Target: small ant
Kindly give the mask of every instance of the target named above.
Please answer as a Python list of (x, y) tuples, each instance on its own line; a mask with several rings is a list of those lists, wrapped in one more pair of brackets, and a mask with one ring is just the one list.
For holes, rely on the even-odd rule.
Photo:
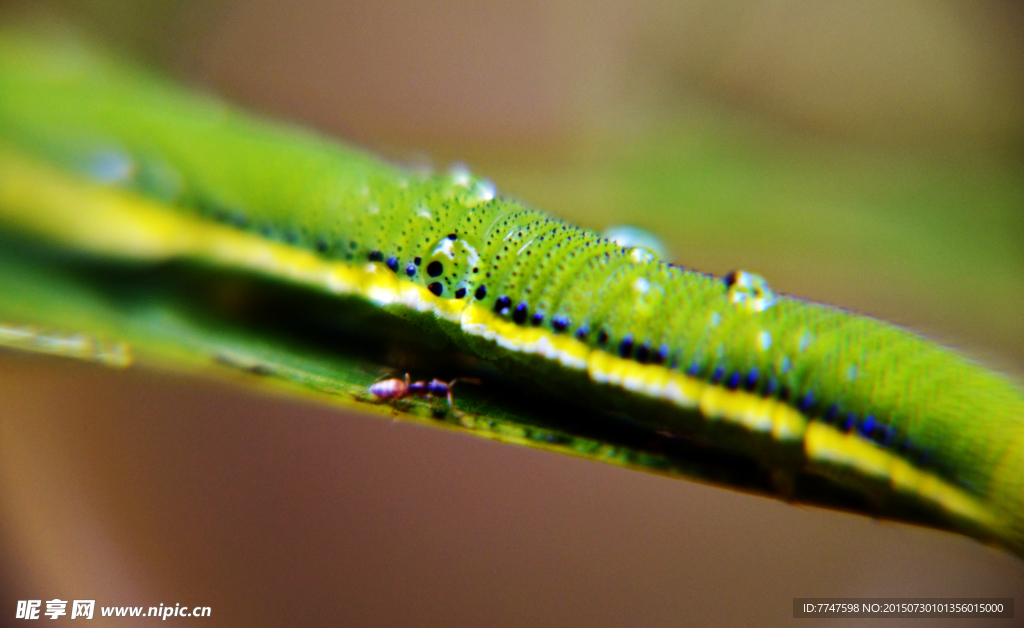
[(399, 400), (414, 396), (426, 399), (431, 398), (447, 398), (449, 409), (454, 413), (458, 412), (454, 407), (452, 391), (454, 384), (461, 381), (469, 383), (479, 384), (480, 380), (473, 378), (456, 378), (448, 382), (435, 379), (430, 380), (410, 381), (410, 375), (406, 373), (404, 379), (392, 378), (374, 383), (369, 388), (369, 392), (379, 398), (387, 400)]

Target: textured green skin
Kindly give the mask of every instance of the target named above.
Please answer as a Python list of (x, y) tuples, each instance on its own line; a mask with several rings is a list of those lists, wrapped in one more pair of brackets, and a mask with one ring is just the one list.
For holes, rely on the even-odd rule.
[[(637, 262), (628, 251), (595, 235), (508, 200), (477, 202), (480, 182), (457, 186), (451, 176), (420, 177), (388, 166), (358, 151), (299, 130), (252, 119), (214, 100), (179, 91), (145, 74), (96, 58), (10, 39), (0, 39), (0, 139), (83, 172), (95, 172), (98, 164), (133, 163), (136, 172), (120, 183), (179, 208), (225, 222), (236, 221), (251, 230), (321, 252), (325, 257), (364, 262), (374, 250), (399, 260), (399, 273), (417, 256), (423, 260), (413, 279), (426, 285), (441, 280), (446, 298), (464, 287), (470, 300), (477, 285), (487, 285), (483, 305), (491, 310), (500, 295), (529, 305), (529, 313), (542, 312), (547, 329), (556, 314), (568, 317), (570, 334), (585, 322), (592, 330), (584, 339), (596, 348), (600, 329), (608, 333), (607, 348), (613, 353), (627, 334), (655, 349), (669, 346), (669, 361), (709, 379), (718, 366), (728, 375), (759, 369), (758, 390), (773, 376), (797, 400), (812, 392), (818, 413), (832, 403), (861, 417), (871, 414), (913, 445), (912, 460), (917, 464), (922, 451), (930, 452), (926, 466), (989, 504), (1012, 528), (1004, 542), (1020, 552), (1024, 543), (1024, 397), (1017, 385), (939, 346), (886, 323), (787, 296), (760, 314), (729, 302), (724, 281), (653, 260)], [(435, 250), (451, 232), (480, 254), (476, 267), (462, 254), (454, 264)], [(432, 260), (444, 260), (444, 275), (428, 278), (425, 269)], [(646, 278), (650, 288), (644, 295), (633, 290), (637, 278)], [(771, 334), (770, 348), (761, 349), (760, 333)], [(502, 351), (492, 346), (484, 357), (500, 359)], [(783, 372), (784, 357), (793, 365)]]

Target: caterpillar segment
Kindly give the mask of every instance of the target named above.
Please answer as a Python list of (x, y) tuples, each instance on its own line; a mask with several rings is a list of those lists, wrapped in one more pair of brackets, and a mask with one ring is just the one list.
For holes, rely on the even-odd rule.
[[(1024, 554), (1024, 396), (1018, 384), (930, 341), (879, 320), (773, 292), (762, 278), (744, 271), (717, 278), (665, 262), (643, 246), (625, 246), (498, 195), (491, 184), (460, 167), (436, 176), (410, 173), (304, 130), (260, 120), (97, 56), (93, 63), (62, 64), (59, 52), (35, 42), (7, 38), (0, 46), (0, 225), (85, 253), (135, 264), (178, 258), (279, 279), (328, 293), (360, 298), (400, 317), (429, 317), (458, 346), (528, 383), (584, 402), (614, 404), (634, 420), (667, 434), (746, 455), (784, 476), (811, 474), (880, 503), (910, 503), (953, 528)], [(150, 203), (127, 202), (128, 195), (149, 198)]]

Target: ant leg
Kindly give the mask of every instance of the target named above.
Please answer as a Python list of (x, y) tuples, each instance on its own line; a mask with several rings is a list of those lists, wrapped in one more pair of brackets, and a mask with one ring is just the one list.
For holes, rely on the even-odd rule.
[(447, 383), (447, 396), (450, 410), (454, 416), (461, 416), (463, 413), (456, 409), (454, 405), (452, 390), (453, 386), (458, 382), (462, 382), (471, 383), (479, 385), (482, 382), (477, 378), (464, 378), (455, 378)]

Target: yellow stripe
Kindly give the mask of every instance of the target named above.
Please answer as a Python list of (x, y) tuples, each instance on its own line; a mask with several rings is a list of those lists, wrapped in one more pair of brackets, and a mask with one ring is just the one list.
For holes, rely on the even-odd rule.
[(805, 454), (812, 465), (850, 468), (889, 484), (895, 490), (935, 504), (948, 512), (992, 527), (993, 515), (975, 498), (938, 477), (920, 469), (855, 433), (847, 434), (821, 423), (811, 423), (797, 410), (780, 401), (710, 383), (657, 365), (643, 364), (592, 348), (569, 335), (561, 335), (539, 328), (519, 326), (478, 305), (435, 296), (424, 287), (395, 274), (380, 263), (355, 264), (322, 259), (314, 253), (173, 210), (137, 196), (74, 178), (51, 168), (30, 162), (0, 148), (0, 209), (6, 223), (45, 238), (73, 244), (77, 248), (115, 257), (151, 260), (185, 257), (283, 278), (339, 294), (360, 295), (380, 305), (400, 305), (459, 323), (464, 332), (493, 341), (508, 350), (543, 356), (572, 369), (585, 370), (594, 382), (618, 387), (691, 410), (698, 409), (707, 419), (726, 421), (783, 442), (804, 441)]
[(135, 195), (82, 180), (0, 150), (0, 208), (7, 222), (46, 238), (71, 243), (79, 248), (99, 254), (148, 260), (185, 257), (287, 279), (338, 294), (360, 295), (380, 305), (400, 305), (459, 323), (465, 333), (491, 340), (507, 350), (539, 355), (569, 368), (586, 371), (593, 381), (618, 387), (688, 409), (699, 409), (708, 419), (728, 421), (782, 441), (798, 441), (806, 428), (806, 418), (786, 404), (743, 391), (732, 391), (658, 365), (642, 364), (593, 348), (569, 335), (560, 335), (544, 329), (520, 326), (468, 301), (437, 297), (422, 286), (397, 275), (379, 263), (354, 264), (321, 258), (312, 251), (268, 240), (258, 235), (176, 211)]
[(830, 467), (851, 468), (866, 476), (889, 484), (894, 491), (928, 502), (955, 516), (976, 522), (987, 527), (997, 527), (997, 519), (989, 509), (978, 499), (930, 472), (916, 468), (912, 464), (855, 432), (846, 433), (826, 424), (811, 422), (806, 431), (804, 445), (807, 458), (826, 470)]

